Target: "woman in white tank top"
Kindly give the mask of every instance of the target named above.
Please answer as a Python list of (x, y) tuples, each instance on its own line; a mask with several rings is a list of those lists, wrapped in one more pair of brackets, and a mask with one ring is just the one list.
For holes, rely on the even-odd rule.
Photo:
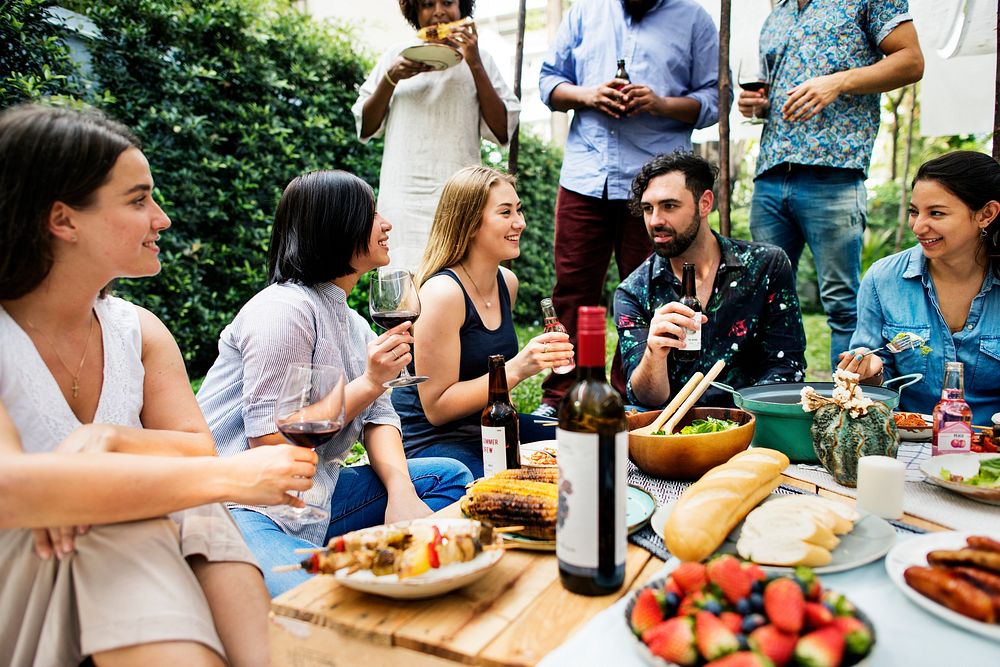
[(180, 352), (167, 329), (151, 312), (105, 294), (114, 278), (156, 275), (160, 268), (156, 239), (171, 223), (152, 197), (153, 179), (135, 138), (123, 127), (97, 114), (25, 105), (0, 113), (0, 597), (6, 622), (0, 626), (0, 665), (77, 664), (89, 654), (98, 663), (214, 665), (266, 663), (268, 597), (259, 571), (220, 501), (296, 504), (287, 491), (308, 489), (316, 455), (293, 446), (265, 448), (226, 460), (214, 458), (214, 441), (191, 391)]

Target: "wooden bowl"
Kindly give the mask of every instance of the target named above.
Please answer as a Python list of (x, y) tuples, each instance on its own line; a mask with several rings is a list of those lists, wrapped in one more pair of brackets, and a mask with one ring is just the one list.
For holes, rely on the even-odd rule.
[(711, 417), (737, 422), (740, 426), (724, 431), (703, 434), (645, 435), (638, 435), (631, 432), (653, 422), (660, 411), (641, 413), (629, 416), (629, 457), (645, 473), (659, 478), (689, 480), (697, 479), (710, 469), (727, 461), (738, 452), (747, 449), (753, 437), (756, 419), (754, 415), (744, 410), (729, 408), (694, 407), (687, 413), (675, 430), (679, 430), (696, 419)]

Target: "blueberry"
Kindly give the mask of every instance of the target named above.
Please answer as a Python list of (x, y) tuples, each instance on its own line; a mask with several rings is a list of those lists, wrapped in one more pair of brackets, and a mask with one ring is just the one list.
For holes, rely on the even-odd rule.
[(754, 613), (744, 617), (742, 624), (741, 629), (744, 634), (748, 634), (757, 628), (767, 623), (767, 621), (763, 615), (758, 613)]
[(739, 650), (748, 650), (749, 648), (747, 637), (744, 633), (740, 633), (736, 635), (739, 646)]
[(746, 616), (752, 612), (751, 604), (749, 598), (742, 598), (736, 603), (735, 607), (735, 611), (742, 616)]
[(756, 592), (751, 594), (749, 598), (750, 602), (751, 609), (755, 612), (759, 612), (763, 611), (764, 607), (763, 594)]
[(665, 606), (670, 607), (676, 608), (680, 603), (680, 599), (677, 594), (672, 592), (668, 592), (665, 596)]
[(722, 611), (722, 607), (718, 600), (713, 599), (709, 599), (705, 601), (702, 607), (704, 610), (716, 615), (720, 615)]
[(755, 580), (752, 585), (751, 590), (752, 593), (762, 593), (764, 588), (765, 584), (764, 580)]

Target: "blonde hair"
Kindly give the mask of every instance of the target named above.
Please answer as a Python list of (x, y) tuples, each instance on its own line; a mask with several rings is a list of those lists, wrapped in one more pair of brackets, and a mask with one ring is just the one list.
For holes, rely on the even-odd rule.
[(416, 277), (417, 285), (421, 285), (442, 269), (457, 264), (466, 256), (471, 239), (479, 229), (491, 188), (501, 182), (516, 186), (516, 177), (488, 167), (476, 166), (463, 168), (451, 176), (444, 186), (435, 214), (428, 240)]

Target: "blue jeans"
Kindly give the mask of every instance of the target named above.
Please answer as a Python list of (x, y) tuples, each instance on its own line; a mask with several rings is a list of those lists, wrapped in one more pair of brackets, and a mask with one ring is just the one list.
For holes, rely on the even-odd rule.
[(831, 330), (831, 368), (836, 368), (838, 353), (848, 349), (857, 321), (857, 297), (860, 279), (862, 241), (867, 218), (867, 194), (862, 173), (858, 170), (794, 165), (790, 172), (785, 163), (766, 172), (755, 179), (750, 220), (750, 228), (753, 240), (777, 245), (786, 252), (795, 271), (805, 244), (809, 245), (815, 259), (820, 298)]
[[(270, 595), (274, 597), (307, 580), (311, 576), (303, 571), (276, 573), (272, 571), (275, 566), (295, 563), (303, 558), (294, 554), (294, 549), (316, 547), (312, 543), (286, 533), (266, 515), (249, 509), (235, 508), (230, 510), (249, 547), (259, 562)], [(387, 491), (370, 465), (342, 468), (331, 500), (330, 517), (326, 540), (347, 532), (383, 523), (387, 504)], [(434, 512), (455, 503), (464, 493), (466, 485), (473, 479), (467, 468), (452, 460), (426, 459), (408, 461), (409, 474), (418, 495)]]

